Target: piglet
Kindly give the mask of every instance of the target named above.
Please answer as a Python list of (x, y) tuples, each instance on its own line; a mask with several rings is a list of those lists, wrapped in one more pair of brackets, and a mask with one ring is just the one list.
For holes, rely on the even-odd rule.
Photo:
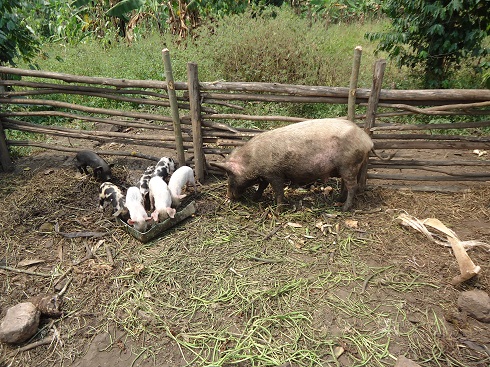
[(156, 166), (148, 166), (142, 176), (141, 176), (137, 185), (143, 197), (143, 202), (146, 209), (149, 209), (150, 204), (149, 201), (149, 182), (153, 174), (155, 167)]
[(125, 198), (120, 189), (114, 184), (110, 182), (105, 182), (100, 185), (99, 194), (99, 208), (103, 211), (105, 201), (109, 201), (112, 205), (112, 211), (114, 216), (118, 216), (124, 211), (125, 207)]
[(92, 151), (86, 150), (82, 150), (77, 153), (75, 157), (75, 165), (78, 169), (80, 173), (90, 174), (89, 173), (86, 166), (90, 166), (92, 168), (94, 177), (102, 181), (111, 181), (112, 179), (111, 170), (112, 164), (109, 165), (105, 160)]
[(137, 231), (142, 232), (146, 232), (149, 223), (152, 219), (148, 216), (146, 211), (143, 205), (143, 198), (140, 191), (137, 187), (133, 186), (128, 189), (126, 196), (126, 206), (129, 211), (130, 217), (127, 222), (134, 227)]
[(172, 199), (172, 203), (174, 207), (180, 206), (181, 199), (185, 198), (187, 194), (182, 194), (182, 188), (189, 184), (193, 185), (195, 194), (197, 191), (193, 169), (187, 166), (182, 166), (175, 171), (170, 178), (168, 186)]
[(177, 165), (173, 159), (168, 157), (162, 157), (158, 162), (156, 166), (152, 175), (153, 176), (158, 176), (165, 180), (165, 179), (175, 171)]
[(163, 221), (169, 217), (174, 218), (176, 211), (174, 208), (171, 208), (172, 203), (172, 199), (167, 185), (163, 179), (158, 176), (153, 176), (149, 182), (149, 193), (151, 206), (154, 210), (151, 215), (151, 216), (155, 222)]

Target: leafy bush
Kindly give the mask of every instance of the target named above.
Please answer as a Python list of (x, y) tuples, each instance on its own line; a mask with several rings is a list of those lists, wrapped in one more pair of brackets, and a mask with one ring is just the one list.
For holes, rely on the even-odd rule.
[(17, 0), (0, 0), (0, 65), (8, 63), (14, 65), (17, 58), (21, 58), (28, 60), (34, 56), (39, 47), (39, 43), (32, 30), (23, 19), (20, 13), (23, 6), (29, 5)]
[[(372, 32), (367, 34), (368, 40), (379, 41), (378, 50), (386, 51), (400, 65), (406, 65), (411, 68), (423, 66), (424, 87), (451, 87), (450, 78), (455, 67), (463, 60), (473, 57), (479, 58), (487, 55), (489, 50), (481, 46), (490, 29), (490, 20), (487, 2), (476, 0), (462, 2), (453, 0), (433, 1), (421, 1), (409, 2), (401, 0), (388, 0), (383, 3), (382, 10), (391, 20), (392, 24), (389, 30), (385, 32)], [(488, 63), (480, 63), (479, 68), (488, 67)]]
[(294, 84), (341, 86), (348, 86), (351, 69), (351, 56), (356, 43), (362, 40), (362, 35), (357, 29), (349, 30), (344, 27), (331, 27), (327, 29), (323, 23), (317, 21), (310, 24), (308, 20), (297, 16), (288, 6), (274, 9), (274, 16), (258, 16), (250, 11), (239, 16), (235, 15), (226, 17), (211, 26), (201, 28), (196, 41), (189, 41), (188, 48), (199, 54), (201, 59), (207, 58), (216, 70), (216, 74), (229, 81), (270, 82)]

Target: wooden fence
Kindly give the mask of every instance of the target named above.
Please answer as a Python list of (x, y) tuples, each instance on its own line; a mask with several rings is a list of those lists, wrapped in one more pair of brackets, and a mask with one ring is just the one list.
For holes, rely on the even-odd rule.
[[(465, 136), (439, 132), (446, 130), (490, 127), (490, 120), (454, 123), (408, 124), (392, 123), (394, 116), (413, 115), (471, 115), (478, 116), (490, 114), (490, 90), (389, 90), (381, 88), (385, 64), (382, 59), (375, 64), (372, 89), (361, 89), (356, 86), (358, 67), (355, 56), (350, 87), (303, 86), (271, 83), (219, 82), (199, 82), (197, 64), (188, 63), (188, 81), (176, 83), (173, 79), (168, 50), (163, 51), (166, 81), (146, 80), (132, 80), (79, 76), (50, 72), (0, 67), (0, 167), (6, 171), (14, 168), (7, 148), (15, 146), (30, 146), (73, 153), (80, 149), (78, 139), (87, 139), (101, 144), (105, 148), (96, 151), (102, 155), (122, 155), (158, 161), (159, 156), (147, 154), (148, 147), (175, 150), (179, 162), (194, 165), (198, 179), (202, 180), (206, 172), (212, 172), (209, 162), (219, 155), (223, 156), (262, 130), (236, 127), (247, 121), (294, 123), (305, 119), (300, 117), (282, 116), (261, 116), (247, 113), (247, 103), (310, 103), (349, 104), (349, 118), (358, 120), (372, 136), (376, 150), (399, 151), (393, 160), (386, 161), (371, 157), (364, 177), (371, 179), (417, 181), (490, 181), (490, 169), (481, 170), (481, 166), (490, 167), (490, 157), (422, 159), (417, 155), (417, 150), (484, 150), (490, 148), (490, 136)], [(4, 130), (14, 130), (66, 138), (66, 144), (31, 140), (6, 139)], [(108, 124), (118, 131), (101, 131), (92, 128), (94, 124)], [(76, 95), (76, 103), (63, 101), (65, 95)], [(366, 106), (365, 113), (355, 115), (355, 106)], [(6, 79), (7, 75), (21, 76), (22, 80)], [(129, 151), (118, 146), (133, 146)], [(479, 172), (470, 172), (473, 167)], [(91, 107), (95, 105), (109, 108)]]

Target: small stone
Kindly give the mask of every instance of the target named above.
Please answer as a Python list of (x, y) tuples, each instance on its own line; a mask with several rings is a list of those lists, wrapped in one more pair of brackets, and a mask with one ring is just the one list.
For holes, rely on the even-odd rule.
[(403, 356), (398, 356), (397, 359), (397, 361), (394, 367), (421, 367), (420, 365), (410, 359), (407, 358)]
[(34, 335), (37, 331), (40, 319), (40, 312), (35, 305), (30, 302), (24, 302), (11, 307), (8, 309), (4, 318), (0, 324), (0, 341), (6, 343), (22, 343)]
[(42, 232), (53, 232), (54, 230), (54, 225), (52, 223), (46, 222), (39, 227), (39, 231)]
[(481, 290), (472, 290), (470, 291), (466, 291), (461, 293), (458, 299), (458, 306), (460, 310), (464, 312), (468, 315), (482, 322), (490, 322), (490, 296), (485, 292)]

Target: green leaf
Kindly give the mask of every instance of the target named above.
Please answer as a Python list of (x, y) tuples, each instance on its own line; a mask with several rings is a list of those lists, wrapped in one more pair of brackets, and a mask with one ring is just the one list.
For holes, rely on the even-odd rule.
[(109, 16), (121, 17), (125, 14), (133, 10), (140, 9), (144, 4), (144, 0), (123, 0), (108, 10), (106, 14)]
[(79, 8), (86, 5), (90, 3), (91, 0), (77, 0), (72, 3), (73, 6)]

